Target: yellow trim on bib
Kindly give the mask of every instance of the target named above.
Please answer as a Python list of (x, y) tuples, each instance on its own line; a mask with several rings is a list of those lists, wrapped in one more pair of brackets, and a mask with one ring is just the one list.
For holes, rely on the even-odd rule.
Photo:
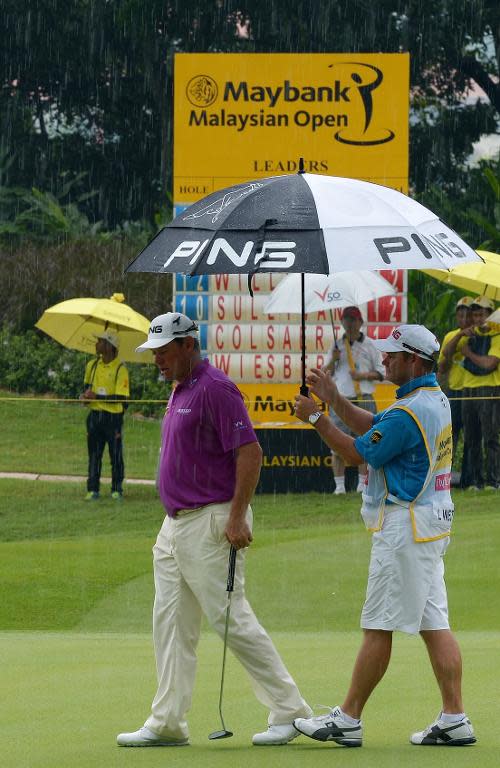
[(444, 538), (451, 536), (451, 531), (446, 532), (432, 537), (427, 537), (425, 538), (417, 536), (417, 532), (415, 516), (414, 507), (417, 499), (410, 503), (409, 508), (412, 527), (413, 532), (413, 536), (415, 543), (422, 543), (435, 541)]

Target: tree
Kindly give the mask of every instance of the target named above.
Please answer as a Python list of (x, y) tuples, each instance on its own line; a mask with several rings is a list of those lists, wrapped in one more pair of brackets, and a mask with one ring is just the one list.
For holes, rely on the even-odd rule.
[[(409, 51), (411, 55), (412, 120), (411, 137), (411, 184), (418, 193), (434, 182), (456, 190), (463, 182), (462, 161), (481, 134), (494, 130), (500, 109), (499, 63), (500, 51), (500, 7), (496, 0), (344, 0), (253, 0), (247, 3), (228, 0), (31, 0), (2, 0), (3, 43), (0, 53), (2, 88), (0, 94), (1, 148), (13, 161), (4, 174), (6, 186), (35, 187), (58, 198), (61, 185), (86, 173), (72, 189), (74, 196), (97, 192), (80, 204), (91, 222), (102, 221), (106, 228), (128, 220), (153, 219), (154, 213), (166, 207), (171, 182), (172, 100), (172, 64), (175, 51), (338, 52)], [(466, 88), (474, 80), (488, 95), (492, 103), (464, 102)]]

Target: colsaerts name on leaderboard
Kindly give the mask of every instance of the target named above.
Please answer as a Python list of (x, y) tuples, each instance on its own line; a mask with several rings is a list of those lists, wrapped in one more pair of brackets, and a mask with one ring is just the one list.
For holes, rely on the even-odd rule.
[[(392, 140), (394, 133), (385, 128), (380, 135), (367, 136), (368, 130), (376, 104), (375, 92), (384, 79), (382, 71), (370, 65), (358, 64), (353, 67), (349, 81), (334, 79), (325, 84), (300, 86), (285, 78), (281, 85), (253, 85), (246, 81), (226, 81), (221, 88), (211, 76), (201, 74), (191, 78), (186, 87), (186, 95), (193, 108), (189, 113), (188, 124), (192, 127), (232, 127), (241, 132), (253, 127), (273, 127), (284, 128), (294, 125), (314, 132), (322, 128), (351, 129), (361, 134), (350, 138), (349, 132), (336, 130), (335, 138), (342, 142), (358, 144), (378, 144)], [(315, 112), (314, 105), (334, 104), (338, 110), (329, 112)], [(279, 106), (295, 104), (299, 107), (293, 112), (279, 111)], [(348, 113), (353, 111), (354, 104), (359, 115), (355, 121)], [(229, 111), (232, 105), (245, 107), (244, 111)], [(249, 113), (248, 104), (261, 108)], [(357, 127), (349, 123), (358, 122)]]

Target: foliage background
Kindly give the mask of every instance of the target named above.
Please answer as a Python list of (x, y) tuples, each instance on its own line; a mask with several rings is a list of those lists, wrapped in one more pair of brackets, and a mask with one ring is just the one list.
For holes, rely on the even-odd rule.
[[(22, 333), (14, 333), (5, 325), (0, 331), (0, 386), (10, 392), (38, 394), (50, 394), (65, 399), (77, 399), (83, 389), (83, 377), (88, 355), (72, 350), (65, 349), (48, 338), (30, 329)], [(163, 413), (171, 386), (159, 378), (156, 366), (135, 364), (128, 366), (130, 381), (130, 394), (131, 402), (129, 408), (131, 412), (138, 412), (146, 416), (155, 416)]]
[[(251, 0), (114, 0), (0, 0), (0, 16), (4, 33), (0, 53), (0, 324), (11, 333), (26, 333), (48, 305), (76, 296), (107, 296), (121, 290), (129, 303), (148, 318), (170, 308), (171, 276), (124, 275), (122, 270), (170, 215), (172, 171), (172, 81), (174, 52), (411, 52), (410, 182), (412, 194), (434, 210), (473, 246), (500, 252), (500, 165), (498, 157), (472, 169), (466, 161), (480, 136), (497, 131), (500, 111), (500, 6), (496, 0), (355, 0)], [(440, 337), (449, 328), (458, 293), (418, 273), (410, 273), (409, 319), (429, 324)], [(7, 386), (21, 386), (19, 368)]]

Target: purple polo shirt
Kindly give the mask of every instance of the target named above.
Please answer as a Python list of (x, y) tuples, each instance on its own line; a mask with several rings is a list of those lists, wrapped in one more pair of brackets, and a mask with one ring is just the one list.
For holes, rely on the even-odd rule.
[(177, 510), (195, 508), (212, 503), (230, 501), (234, 494), (236, 462), (236, 449), (257, 439), (239, 390), (226, 374), (212, 366), (207, 359), (198, 364), (188, 379), (177, 385), (170, 397), (162, 427), (162, 442), (159, 473), (159, 491), (161, 499), (169, 516), (175, 516)]

